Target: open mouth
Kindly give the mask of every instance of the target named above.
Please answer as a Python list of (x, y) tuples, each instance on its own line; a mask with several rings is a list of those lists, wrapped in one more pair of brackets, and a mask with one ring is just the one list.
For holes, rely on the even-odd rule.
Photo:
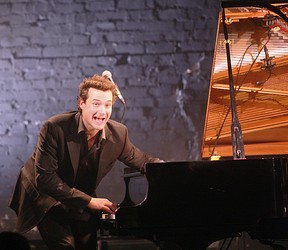
[(93, 117), (93, 120), (99, 124), (101, 124), (105, 122), (105, 118)]

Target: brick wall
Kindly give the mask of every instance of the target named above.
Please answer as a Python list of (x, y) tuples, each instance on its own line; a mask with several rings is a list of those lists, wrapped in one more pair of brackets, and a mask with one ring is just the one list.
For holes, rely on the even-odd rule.
[[(127, 108), (123, 121), (130, 130), (130, 136), (134, 143), (142, 149), (166, 160), (200, 160), (201, 144), (216, 30), (218, 11), (220, 7), (220, 1), (205, 0), (201, 1), (191, 0), (65, 0), (34, 1), (29, 0), (1, 0), (0, 5), (0, 157), (0, 198), (2, 205), (0, 209), (1, 230), (14, 228), (14, 214), (6, 207), (18, 173), (21, 166), (34, 149), (41, 124), (51, 115), (76, 108), (76, 99), (79, 82), (85, 77), (108, 70), (112, 72), (114, 81), (118, 84), (127, 104)], [(120, 120), (124, 108), (118, 100), (114, 107), (113, 119)], [(112, 179), (117, 175), (112, 172)]]

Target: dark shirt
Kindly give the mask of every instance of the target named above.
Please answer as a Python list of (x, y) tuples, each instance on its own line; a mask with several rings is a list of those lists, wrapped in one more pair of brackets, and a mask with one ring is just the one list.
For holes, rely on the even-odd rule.
[(80, 117), (79, 125), (78, 129), (78, 133), (80, 136), (81, 151), (80, 152), (80, 159), (78, 169), (75, 180), (74, 187), (91, 196), (93, 195), (95, 188), (97, 176), (99, 161), (99, 157), (101, 145), (101, 141), (104, 139), (103, 130), (99, 131), (91, 148), (88, 150), (88, 143), (86, 134), (84, 129), (84, 125), (82, 121), (82, 117)]

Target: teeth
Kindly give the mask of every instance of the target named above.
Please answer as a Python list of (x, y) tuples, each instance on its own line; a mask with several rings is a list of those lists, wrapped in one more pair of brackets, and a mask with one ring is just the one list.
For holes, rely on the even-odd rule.
[(99, 118), (95, 117), (93, 119), (102, 121), (106, 118)]

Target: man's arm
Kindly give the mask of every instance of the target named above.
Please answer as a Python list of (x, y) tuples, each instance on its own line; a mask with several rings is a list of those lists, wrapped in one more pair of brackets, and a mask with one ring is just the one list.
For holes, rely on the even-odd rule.
[(64, 204), (68, 206), (76, 209), (80, 209), (86, 207), (91, 200), (92, 197), (86, 194), (75, 188), (72, 188), (59, 177), (58, 172), (59, 155), (61, 152), (63, 146), (64, 140), (61, 141), (61, 138), (64, 138), (63, 132), (59, 128), (57, 129), (55, 125), (50, 122), (46, 122), (41, 129), (35, 154), (35, 158), (36, 178), (37, 188), (42, 192), (50, 196)]

